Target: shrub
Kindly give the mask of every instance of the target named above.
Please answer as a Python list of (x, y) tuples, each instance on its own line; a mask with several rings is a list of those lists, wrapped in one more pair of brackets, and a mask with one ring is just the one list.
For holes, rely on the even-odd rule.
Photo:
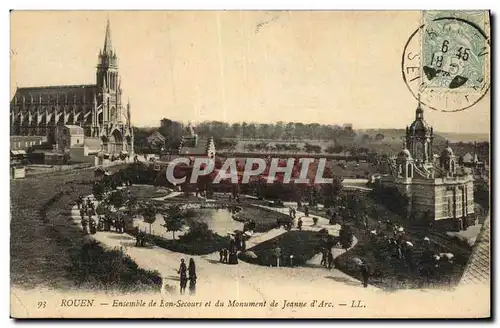
[(214, 240), (217, 235), (213, 231), (209, 229), (207, 224), (204, 222), (192, 221), (188, 222), (189, 229), (188, 233), (184, 234), (184, 235), (179, 237), (179, 240), (183, 242), (202, 241), (207, 241)]
[(137, 264), (128, 256), (123, 254), (120, 250), (105, 250), (96, 240), (94, 240), (84, 243), (79, 251), (72, 254), (71, 259), (72, 264), (71, 269), (71, 273), (79, 285), (100, 285), (107, 289), (116, 289), (129, 291), (134, 290), (154, 289), (159, 290), (162, 284), (162, 280), (160, 274), (156, 271), (151, 271), (138, 268)]
[[(275, 250), (278, 245), (281, 249), (280, 266), (299, 266), (303, 265), (315, 255), (318, 253), (320, 248), (326, 246), (319, 233), (308, 231), (292, 231), (283, 234), (277, 237), (263, 242), (247, 250), (247, 252), (251, 252), (255, 254), (257, 258), (244, 253), (240, 253), (239, 258), (250, 263), (267, 266), (272, 265), (276, 265), (276, 257)], [(293, 255), (293, 263), (290, 263), (290, 255)]]

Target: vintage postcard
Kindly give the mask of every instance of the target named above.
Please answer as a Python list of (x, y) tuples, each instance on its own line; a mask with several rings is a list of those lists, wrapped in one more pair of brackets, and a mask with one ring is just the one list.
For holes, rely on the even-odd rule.
[(490, 197), (490, 110), (491, 52), (490, 11), (11, 11), (10, 162), (10, 249), (11, 317), (18, 318), (489, 318), (491, 314)]

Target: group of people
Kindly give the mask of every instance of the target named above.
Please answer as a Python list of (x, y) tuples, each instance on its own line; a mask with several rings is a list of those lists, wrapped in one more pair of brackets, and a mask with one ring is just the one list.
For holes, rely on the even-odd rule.
[(326, 248), (322, 248), (321, 251), (322, 255), (320, 265), (321, 265), (330, 270), (334, 267), (334, 259), (333, 254), (331, 248), (330, 249)]
[[(97, 225), (95, 221), (92, 216), (95, 215), (95, 207), (93, 202), (87, 197), (86, 202), (82, 196), (78, 197), (76, 202), (77, 206), (80, 211), (81, 223), (84, 234), (95, 234), (97, 231)], [(88, 219), (84, 216), (87, 215)]]
[(114, 227), (115, 231), (119, 233), (124, 233), (126, 224), (124, 219), (123, 217), (117, 218), (112, 219), (106, 215), (99, 217), (98, 228), (99, 231), (111, 231), (111, 227)]
[(233, 235), (229, 235), (229, 244), (228, 248), (224, 247), (219, 250), (219, 259), (220, 263), (233, 264), (238, 264), (238, 251), (246, 251), (246, 243), (245, 238), (243, 233), (238, 231)]
[(226, 248), (221, 248), (219, 251), (219, 253), (220, 257), (219, 262), (224, 263), (228, 263), (228, 258), (229, 250)]
[(147, 241), (147, 237), (146, 233), (145, 233), (137, 227), (136, 228), (136, 247), (144, 247)]
[[(394, 259), (404, 266), (410, 271), (418, 270), (418, 273), (428, 282), (432, 279), (438, 280), (447, 279), (454, 264), (454, 255), (451, 253), (441, 253), (435, 251), (429, 238), (425, 237), (420, 241), (410, 240), (405, 232), (405, 228), (389, 221), (382, 222), (378, 220), (377, 228), (369, 231), (371, 242), (378, 251), (374, 253), (381, 260), (389, 260)], [(414, 244), (418, 242), (423, 250), (419, 257)]]
[[(111, 228), (114, 227), (115, 231), (120, 233), (124, 233), (126, 226), (125, 220), (123, 217), (115, 218), (111, 218), (106, 214), (103, 216), (99, 216), (98, 224), (93, 217), (96, 213), (96, 209), (94, 203), (88, 197), (85, 201), (83, 197), (79, 197), (76, 202), (77, 206), (80, 211), (81, 222), (83, 230), (85, 234), (94, 234), (98, 231), (111, 231)], [(88, 218), (85, 217), (87, 214)]]
[[(287, 231), (291, 231), (293, 227), (293, 223), (295, 218), (296, 218), (296, 211), (294, 208), (290, 208), (289, 213), (289, 218), (285, 219), (278, 218), (277, 221), (277, 228), (281, 228), (283, 226)], [(299, 216), (297, 223), (297, 228), (298, 230), (302, 230), (303, 221), (301, 216), (300, 218)]]
[(95, 220), (92, 218), (88, 218), (90, 219), (83, 218), (81, 222), (83, 231), (85, 235), (92, 234), (96, 234), (97, 230), (97, 226)]
[(196, 285), (197, 279), (196, 270), (196, 266), (193, 258), (190, 258), (188, 267), (186, 265), (184, 259), (181, 259), (180, 267), (177, 273), (180, 275), (180, 293), (181, 295), (185, 294), (186, 289), (188, 280), (189, 280), (189, 294), (194, 295), (196, 291)]

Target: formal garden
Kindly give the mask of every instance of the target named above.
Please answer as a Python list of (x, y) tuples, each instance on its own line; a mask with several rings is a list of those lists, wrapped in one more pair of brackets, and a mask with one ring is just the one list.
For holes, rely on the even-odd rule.
[[(353, 264), (354, 259), (368, 266), (372, 278), (371, 283), (384, 289), (417, 288), (430, 284), (454, 283), (462, 270), (470, 251), (437, 234), (431, 235), (432, 231), (405, 226), (407, 200), (387, 191), (376, 190), (368, 193), (343, 189), (341, 178), (334, 178), (333, 183), (324, 185), (263, 184), (235, 185), (221, 192), (206, 189), (215, 187), (210, 185), (182, 187), (183, 192), (173, 194), (168, 186), (158, 182), (158, 174), (143, 164), (127, 167), (97, 181), (92, 188), (93, 195), (100, 203), (97, 207), (97, 214), (105, 219), (109, 217), (125, 217), (128, 221), (126, 232), (140, 240), (146, 245), (154, 245), (175, 252), (191, 255), (207, 255), (235, 245), (241, 260), (255, 265), (276, 266), (279, 257), (280, 266), (309, 266), (309, 261), (324, 250), (335, 248), (346, 250), (334, 260), (336, 268), (356, 278), (359, 274), (359, 267)], [(283, 202), (295, 201), (298, 210), (306, 213), (305, 217), (313, 222), (312, 228), (296, 229), (297, 218), (293, 219)], [(245, 244), (252, 240), (254, 235), (274, 233), (247, 248)], [(318, 215), (327, 220), (321, 227), (315, 228), (317, 220), (306, 214)], [(335, 235), (328, 233), (332, 227), (339, 227)], [(284, 226), (286, 230), (273, 230)]]

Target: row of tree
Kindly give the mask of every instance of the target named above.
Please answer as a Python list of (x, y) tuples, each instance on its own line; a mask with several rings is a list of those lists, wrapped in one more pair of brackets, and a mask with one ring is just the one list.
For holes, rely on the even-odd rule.
[[(198, 124), (194, 129), (200, 138), (213, 137), (218, 150), (234, 151), (237, 144), (236, 139), (271, 140), (289, 140), (293, 141), (310, 140), (329, 140), (332, 144), (323, 150), (327, 153), (336, 154), (348, 151), (353, 155), (374, 152), (390, 154), (396, 154), (401, 148), (401, 142), (392, 140), (381, 133), (377, 133), (373, 136), (365, 133), (359, 135), (349, 126), (329, 125), (314, 123), (308, 124), (289, 122), (278, 122), (274, 124), (238, 123), (231, 124), (219, 121), (206, 121)], [(160, 121), (160, 125), (157, 129), (166, 139), (163, 145), (155, 145), (168, 150), (175, 150), (179, 148), (182, 137), (185, 133), (185, 126), (180, 122), (165, 118)], [(282, 151), (297, 152), (307, 148), (306, 153), (320, 153), (322, 150), (321, 146), (313, 143), (307, 143), (301, 148), (294, 143), (280, 143), (270, 146), (268, 142), (260, 142), (245, 145), (245, 151)], [(459, 142), (451, 144), (457, 155), (463, 155), (468, 152), (477, 153), (482, 161), (489, 162), (489, 142), (469, 143)], [(134, 128), (134, 137), (137, 144), (141, 145), (145, 144), (145, 139), (156, 129), (152, 128)], [(446, 140), (436, 134), (434, 141), (434, 148), (438, 151), (446, 146)], [(401, 131), (400, 136), (403, 137), (405, 131)]]

